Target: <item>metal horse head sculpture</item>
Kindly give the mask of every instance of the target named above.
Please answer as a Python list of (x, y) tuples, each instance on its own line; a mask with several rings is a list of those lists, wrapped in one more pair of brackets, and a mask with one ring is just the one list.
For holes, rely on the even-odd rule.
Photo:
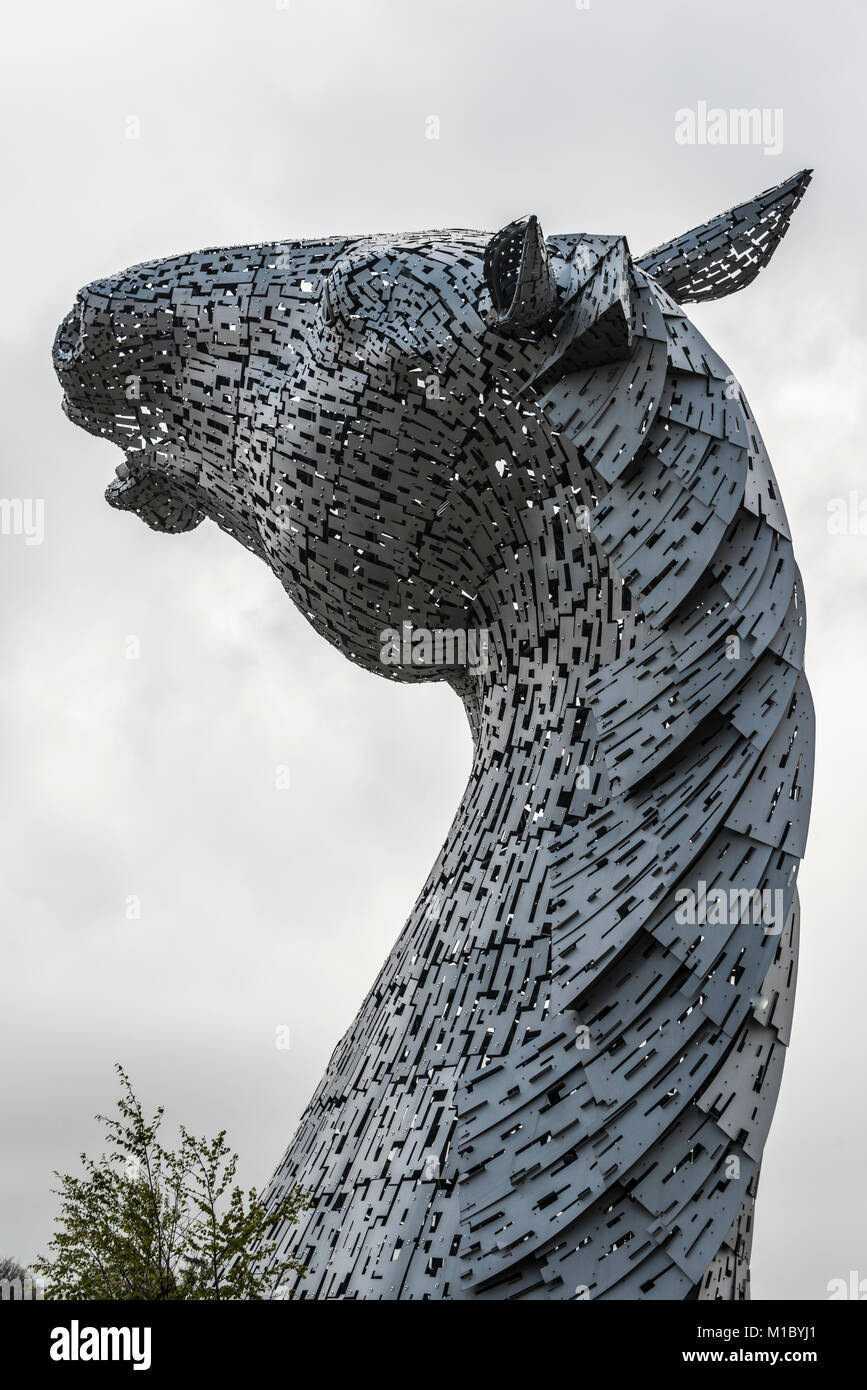
[(313, 1205), (284, 1241), (310, 1266), (301, 1297), (479, 1299), (745, 1298), (753, 1200), (789, 1035), (797, 953), (796, 870), (804, 849), (812, 775), (812, 710), (803, 671), (804, 604), (785, 514), (764, 445), (738, 383), (680, 307), (739, 291), (769, 261), (808, 182), (807, 172), (636, 260), (622, 236), (544, 235), (532, 216), (494, 234), (454, 231), (235, 247), (147, 263), (84, 289), (58, 332), (54, 357), (70, 419), (125, 450), (106, 498), (159, 531), (184, 532), (207, 517), (266, 561), (312, 626), (355, 662), (392, 680), (447, 679), (465, 702), (475, 744), (471, 776), (448, 837), (413, 910), (352, 1026), (337, 1047), (269, 1191), (300, 1183)]

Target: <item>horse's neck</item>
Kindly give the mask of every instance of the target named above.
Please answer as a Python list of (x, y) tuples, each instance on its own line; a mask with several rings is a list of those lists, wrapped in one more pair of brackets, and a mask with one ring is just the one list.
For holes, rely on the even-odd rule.
[[(554, 543), (547, 533), (509, 577), (496, 576), (479, 606), (491, 626), (486, 635), (493, 669), (485, 676), (468, 675), (456, 684), (464, 699), (473, 732), (474, 756), (470, 778), (443, 848), (383, 972), (413, 973), (445, 961), (480, 992), (495, 991), (490, 964), (506, 949), (520, 972), (533, 957), (540, 981), (549, 965), (548, 951), (538, 945), (549, 938), (550, 863), (565, 836), (572, 856), (585, 848), (584, 821), (591, 808), (603, 804), (608, 791), (584, 694), (592, 672), (635, 640), (640, 625), (619, 578), (597, 559), (574, 564), (575, 592), (549, 584), (545, 558)], [(575, 527), (565, 542), (593, 549), (587, 536)], [(499, 1052), (509, 1039), (494, 1037), (491, 1050)], [(559, 546), (571, 524), (558, 521)]]

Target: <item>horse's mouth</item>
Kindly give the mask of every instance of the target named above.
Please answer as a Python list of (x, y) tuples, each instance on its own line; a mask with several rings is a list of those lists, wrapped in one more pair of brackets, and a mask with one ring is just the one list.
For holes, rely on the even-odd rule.
[[(204, 520), (205, 514), (194, 500), (198, 470), (189, 469), (189, 481), (184, 475), (188, 470), (181, 464), (175, 465), (181, 476), (178, 481), (169, 473), (170, 453), (161, 441), (154, 445), (143, 445), (136, 430), (113, 421), (110, 426), (96, 416), (83, 411), (64, 393), (63, 409), (69, 420), (96, 437), (106, 439), (124, 450), (124, 460), (116, 466), (115, 474), (104, 491), (105, 500), (115, 509), (135, 513), (151, 528), (162, 533), (174, 534), (192, 530)], [(131, 444), (131, 435), (137, 442)]]
[(162, 460), (156, 458), (152, 464), (139, 450), (127, 452), (124, 459), (115, 469), (115, 476), (105, 489), (105, 499), (114, 509), (135, 513), (152, 529), (169, 534), (182, 533), (193, 529), (201, 523), (205, 515), (188, 494), (193, 491), (184, 484), (174, 485), (173, 480), (158, 466)]

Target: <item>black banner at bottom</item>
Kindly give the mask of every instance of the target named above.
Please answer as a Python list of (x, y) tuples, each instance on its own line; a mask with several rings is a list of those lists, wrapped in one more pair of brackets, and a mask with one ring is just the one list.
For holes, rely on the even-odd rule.
[[(342, 1348), (361, 1371), (365, 1357), (377, 1346), (370, 1339), (393, 1330), (412, 1336), (418, 1311), (396, 1327), (382, 1308), (357, 1324), (352, 1308), (315, 1313), (312, 1301), (244, 1303), (24, 1302), (0, 1302), (0, 1327), (6, 1360), (13, 1353), (17, 1369), (57, 1378), (100, 1376), (100, 1372), (164, 1376), (166, 1372), (247, 1371), (282, 1365), (291, 1377), (291, 1362), (310, 1353), (306, 1337), (327, 1337), (318, 1350), (330, 1362)], [(561, 1305), (555, 1326), (562, 1357), (576, 1355), (576, 1365), (600, 1371), (599, 1356), (619, 1380), (628, 1371), (665, 1374), (676, 1366), (812, 1366), (823, 1374), (858, 1363), (866, 1324), (860, 1302), (649, 1303), (577, 1302), (569, 1314)], [(461, 1361), (465, 1367), (467, 1336), (481, 1361), (498, 1348), (513, 1346), (540, 1370), (539, 1356), (550, 1367), (551, 1343), (537, 1340), (539, 1325), (529, 1322), (524, 1333), (513, 1323), (517, 1310), (510, 1303), (507, 1337), (501, 1337), (495, 1304), (474, 1305), (474, 1323), (457, 1328), (447, 1312), (445, 1324), (429, 1323), (424, 1315), (424, 1335), (441, 1337), (456, 1329), (461, 1339)], [(431, 1367), (437, 1342), (428, 1342), (425, 1357)], [(444, 1374), (454, 1374), (454, 1365), (446, 1350)], [(354, 1340), (342, 1344), (334, 1338), (347, 1332)], [(509, 1350), (510, 1368), (515, 1372), (515, 1354)]]

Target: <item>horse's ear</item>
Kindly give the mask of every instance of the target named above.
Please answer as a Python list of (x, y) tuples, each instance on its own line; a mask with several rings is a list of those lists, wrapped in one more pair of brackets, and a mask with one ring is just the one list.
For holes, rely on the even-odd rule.
[(531, 215), (509, 223), (492, 237), (486, 249), (484, 263), (484, 278), (491, 295), (494, 312), (494, 326), (503, 333), (515, 334), (537, 327), (550, 317), (557, 304), (557, 293), (554, 274), (545, 240), (537, 216)]
[(631, 352), (633, 337), (633, 299), (630, 255), (626, 239), (621, 237), (595, 238), (599, 244), (597, 257), (588, 271), (582, 262), (583, 279), (573, 286), (565, 298), (553, 330), (554, 347), (530, 383), (539, 391), (565, 373), (607, 365), (627, 358)]
[(696, 302), (722, 298), (748, 285), (768, 263), (787, 230), (791, 216), (810, 182), (812, 170), (804, 170), (777, 186), (636, 259), (635, 264), (654, 278), (677, 303)]

